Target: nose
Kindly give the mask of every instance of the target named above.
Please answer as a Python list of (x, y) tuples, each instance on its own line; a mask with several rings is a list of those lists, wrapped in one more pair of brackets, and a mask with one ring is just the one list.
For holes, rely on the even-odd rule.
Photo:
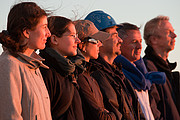
[(142, 43), (140, 42), (137, 43), (137, 48), (140, 49), (142, 49)]
[(51, 35), (51, 33), (49, 29), (47, 27), (47, 37), (50, 37)]
[(174, 38), (178, 37), (177, 36), (173, 31), (171, 37)]
[(98, 42), (98, 45), (96, 46), (101, 47), (103, 45), (102, 42)]
[(123, 41), (123, 40), (118, 36), (118, 41), (121, 45)]
[(81, 41), (77, 36), (75, 39), (75, 41), (78, 45)]

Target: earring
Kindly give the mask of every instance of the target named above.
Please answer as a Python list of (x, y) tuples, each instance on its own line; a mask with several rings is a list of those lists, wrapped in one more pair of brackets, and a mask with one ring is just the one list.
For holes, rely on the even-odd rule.
[(82, 51), (86, 53), (86, 50), (84, 50)]

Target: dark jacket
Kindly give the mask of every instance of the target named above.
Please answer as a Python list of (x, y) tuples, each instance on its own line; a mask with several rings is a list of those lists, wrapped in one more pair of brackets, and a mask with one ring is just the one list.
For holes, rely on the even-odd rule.
[(176, 64), (174, 63), (169, 63), (169, 61), (168, 60), (164, 61), (161, 57), (156, 54), (152, 47), (148, 46), (147, 47), (145, 51), (144, 61), (147, 67), (148, 71), (156, 71), (165, 72), (166, 76), (167, 76), (165, 84), (161, 85), (159, 85), (157, 84), (152, 86), (150, 92), (149, 91), (150, 97), (150, 101), (151, 107), (157, 107), (161, 113), (161, 114), (155, 111), (153, 111), (155, 117), (158, 118), (159, 116), (159, 119), (162, 118), (165, 120), (178, 120), (180, 119), (179, 114), (177, 108), (179, 109), (180, 107), (179, 105), (180, 101), (179, 94), (180, 96), (179, 79), (179, 75), (178, 73), (176, 77), (172, 72), (172, 71), (176, 66)]
[(51, 108), (52, 116), (53, 120), (83, 120), (83, 113), (82, 108), (81, 99), (79, 95), (76, 79), (74, 73), (70, 73), (64, 70), (68, 69), (65, 67), (68, 65), (62, 65), (60, 56), (57, 52), (50, 48), (45, 48), (44, 50), (40, 51), (40, 56), (46, 60), (43, 63), (48, 66), (49, 66), (49, 69), (48, 70), (43, 68), (40, 69), (46, 85), (48, 90), (51, 102)]
[(145, 119), (139, 104), (137, 97), (133, 88), (129, 80), (126, 79), (122, 71), (121, 64), (116, 64), (111, 65), (106, 62), (100, 55), (99, 58), (97, 60), (93, 60), (93, 62), (99, 66), (99, 69), (92, 73), (92, 76), (95, 78), (99, 85), (104, 99), (104, 104), (107, 109), (111, 109), (114, 110), (114, 113), (118, 113), (117, 111), (121, 112), (122, 116), (122, 119), (131, 120), (136, 120)]
[[(109, 111), (106, 109), (105, 109), (103, 101), (103, 97), (100, 90), (98, 83), (90, 76), (91, 73), (97, 69), (94, 65), (92, 67), (92, 64), (88, 62), (86, 62), (86, 66), (87, 70), (83, 73), (79, 75), (78, 74), (78, 78), (79, 90), (82, 101), (84, 117), (85, 120), (116, 120), (115, 114), (114, 113)], [(120, 117), (117, 120), (119, 120), (121, 119), (121, 116), (117, 116)]]

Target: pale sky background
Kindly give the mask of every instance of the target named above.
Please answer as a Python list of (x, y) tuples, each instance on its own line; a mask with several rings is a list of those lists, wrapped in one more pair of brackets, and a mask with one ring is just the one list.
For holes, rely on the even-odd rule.
[[(170, 17), (170, 21), (174, 28), (177, 35), (175, 48), (174, 50), (170, 52), (169, 57), (170, 62), (175, 62), (175, 60), (178, 64), (176, 70), (180, 71), (180, 0), (28, 0), (31, 1), (36, 2), (42, 8), (50, 10), (54, 10), (54, 15), (64, 16), (73, 20), (81, 18), (83, 19), (86, 15), (92, 11), (97, 10), (102, 10), (107, 13), (111, 15), (115, 20), (117, 23), (128, 22), (135, 24), (138, 26), (141, 26), (141, 32), (143, 38), (143, 31), (145, 23), (151, 19), (159, 15), (163, 15), (168, 16)], [(7, 18), (10, 9), (15, 3), (19, 3), (21, 1), (28, 1), (26, 0), (1, 0), (0, 9), (0, 31), (5, 30), (6, 30)], [(143, 40), (143, 45), (142, 56), (144, 56), (144, 50), (146, 46)], [(0, 45), (0, 54), (2, 53), (2, 49)]]

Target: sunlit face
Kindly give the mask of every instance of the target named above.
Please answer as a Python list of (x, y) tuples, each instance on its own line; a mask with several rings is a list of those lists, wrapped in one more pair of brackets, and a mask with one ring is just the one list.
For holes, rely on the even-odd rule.
[(121, 51), (123, 56), (127, 58), (130, 62), (133, 62), (139, 60), (140, 58), (142, 47), (142, 40), (141, 35), (139, 30), (131, 30), (127, 31), (127, 37), (126, 35), (123, 39), (123, 43), (121, 47)]
[(36, 29), (30, 30), (29, 31), (29, 37), (28, 44), (28, 48), (33, 49), (43, 49), (45, 48), (45, 44), (47, 40), (47, 38), (51, 36), (51, 34), (47, 26), (47, 18), (48, 17), (44, 16), (40, 18), (39, 22), (35, 28)]
[(157, 46), (162, 50), (165, 52), (168, 52), (174, 49), (175, 43), (175, 39), (177, 36), (174, 32), (174, 30), (171, 24), (168, 20), (166, 20), (162, 21), (162, 22), (159, 29), (158, 30), (157, 35), (160, 36), (156, 38), (158, 38), (157, 41)]
[(77, 36), (76, 31), (74, 24), (73, 25), (72, 23), (68, 25), (68, 30), (70, 30), (66, 32), (61, 36), (63, 37), (57, 37), (57, 43), (58, 41), (56, 48), (57, 52), (58, 52), (62, 55), (66, 57), (67, 56), (75, 56), (77, 53), (77, 44), (81, 43), (80, 42), (80, 41)]
[(83, 52), (84, 57), (85, 55), (86, 60), (93, 59), (97, 59), (98, 57), (99, 51), (99, 47), (103, 46), (101, 45), (103, 44), (99, 41), (98, 43), (94, 43), (90, 42), (85, 43), (84, 48), (85, 46), (85, 51), (87, 52)]
[(103, 42), (103, 48), (105, 51), (105, 52), (113, 55), (117, 55), (121, 54), (120, 47), (121, 47), (122, 39), (118, 36), (118, 32), (116, 31), (116, 27), (112, 27), (114, 28), (109, 28), (105, 31), (111, 34), (110, 38), (104, 41)]

